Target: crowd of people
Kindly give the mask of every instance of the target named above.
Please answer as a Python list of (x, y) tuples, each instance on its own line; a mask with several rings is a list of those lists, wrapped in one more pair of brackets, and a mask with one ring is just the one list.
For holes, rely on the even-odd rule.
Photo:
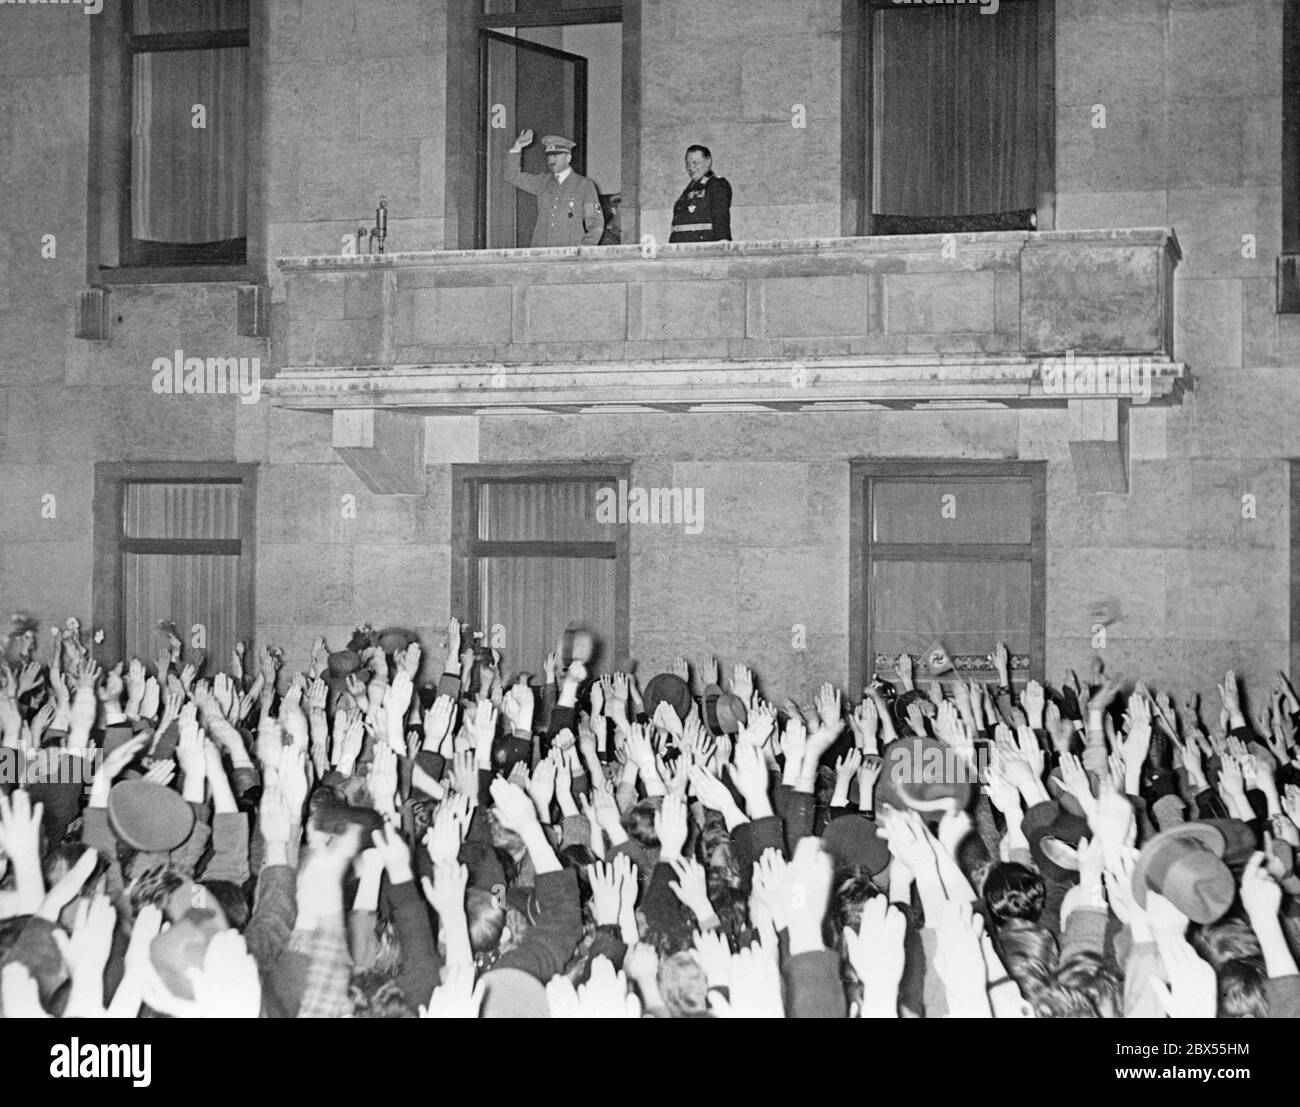
[(6, 765), (41, 765), (0, 785), (0, 999), (4, 1017), (1225, 1017), (1299, 1016), (1300, 820), (1299, 702), (1285, 674), (1253, 690), (1259, 710), (1248, 720), (1236, 674), (1228, 671), (1212, 709), (1096, 673), (1052, 688), (1010, 681), (1005, 646), (990, 655), (998, 683), (963, 682), (954, 672), (915, 675), (909, 656), (853, 704), (827, 683), (809, 703), (769, 702), (748, 667), (678, 661), (646, 681), (621, 671), (597, 675), (590, 635), (569, 633), (535, 678), (507, 673), (501, 655), (474, 645), (454, 618), (432, 656), (404, 630), (360, 628), (344, 650), (314, 642), (307, 672), (288, 672), (278, 650), (237, 648), (221, 672), (170, 634), (154, 659), (105, 666), (71, 621), (42, 656), (35, 626), (19, 628), (0, 667), (0, 721)]

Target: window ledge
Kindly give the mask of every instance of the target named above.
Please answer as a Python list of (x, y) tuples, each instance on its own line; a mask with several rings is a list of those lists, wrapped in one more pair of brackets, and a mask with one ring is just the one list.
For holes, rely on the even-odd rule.
[(245, 283), (258, 283), (262, 278), (254, 268), (246, 264), (237, 266), (179, 266), (119, 268), (99, 267), (93, 283), (102, 284)]

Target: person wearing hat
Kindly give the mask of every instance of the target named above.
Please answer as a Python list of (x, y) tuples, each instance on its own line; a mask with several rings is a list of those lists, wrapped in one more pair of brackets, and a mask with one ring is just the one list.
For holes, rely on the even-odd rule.
[(670, 243), (722, 241), (731, 239), (730, 213), (732, 190), (728, 181), (713, 174), (711, 153), (708, 147), (696, 144), (688, 147), (685, 156), (685, 165), (690, 181), (674, 205)]
[(524, 129), (508, 152), (505, 179), (516, 188), (537, 196), (537, 215), (531, 246), (536, 247), (555, 247), (599, 244), (604, 228), (604, 219), (595, 185), (591, 180), (573, 171), (570, 163), (575, 142), (561, 136), (547, 135), (542, 139), (549, 172), (538, 174), (522, 172), (521, 151), (533, 141), (533, 130)]

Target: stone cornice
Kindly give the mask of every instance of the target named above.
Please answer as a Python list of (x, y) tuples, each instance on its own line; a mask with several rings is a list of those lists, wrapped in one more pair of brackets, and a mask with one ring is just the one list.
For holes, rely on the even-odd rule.
[(548, 363), (284, 369), (263, 388), (281, 406), (303, 409), (396, 408), (435, 414), (517, 414), (522, 411), (555, 412), (738, 410), (772, 411), (1065, 406), (1070, 400), (1116, 398), (1138, 403), (1176, 403), (1190, 380), (1182, 363), (1144, 358), (1126, 384), (1079, 380), (1075, 387), (1043, 370), (1044, 359), (972, 359), (968, 357), (938, 356), (931, 358), (854, 357), (748, 360)]

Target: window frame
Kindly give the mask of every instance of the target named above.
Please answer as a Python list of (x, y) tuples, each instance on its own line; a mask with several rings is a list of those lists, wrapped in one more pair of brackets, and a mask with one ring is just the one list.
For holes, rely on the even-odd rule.
[(1278, 314), (1300, 313), (1300, 0), (1284, 0), (1283, 15), (1282, 143), (1281, 148), (1282, 174), (1282, 230), (1281, 251), (1277, 260), (1276, 310)]
[[(215, 282), (259, 283), (267, 265), (265, 210), (267, 152), (264, 147), (265, 80), (268, 44), (266, 0), (249, 0), (249, 30), (141, 36), (131, 35), (131, 1), (125, 0), (118, 4), (107, 4), (91, 26), (90, 120), (87, 211), (87, 282), (92, 285)], [(131, 57), (142, 42), (152, 50), (190, 49), (242, 44), (236, 38), (243, 38), (248, 52), (248, 84), (245, 119), (247, 220), (244, 261), (140, 265), (123, 264), (129, 235), (131, 103)], [(113, 238), (118, 264), (105, 263), (104, 238)]]
[[(941, 459), (858, 459), (850, 460), (850, 536), (849, 661), (850, 681), (863, 688), (873, 677), (874, 637), (874, 598), (867, 587), (873, 561), (939, 560), (956, 561), (1018, 560), (1028, 562), (1031, 572), (1030, 617), (1030, 669), (1019, 678), (1043, 680), (1045, 675), (1046, 617), (1046, 461), (1000, 461)], [(870, 538), (872, 480), (879, 479), (944, 480), (942, 479), (999, 478), (1029, 480), (1033, 491), (1030, 520), (1030, 542), (1022, 544), (875, 543)], [(910, 559), (896, 555), (910, 550), (928, 552), (931, 557)], [(1016, 673), (1008, 678), (1016, 682)]]
[[(876, 9), (897, 9), (895, 0), (841, 0), (842, 45), (841, 50), (841, 234), (847, 237), (874, 236), (872, 206), (873, 106), (872, 102), (873, 14)], [(1056, 177), (1055, 0), (1002, 0), (1002, 2), (1034, 2), (1038, 11), (1036, 166), (1036, 232), (1055, 229)]]
[(479, 540), (477, 521), (480, 489), (484, 483), (552, 483), (558, 481), (631, 481), (631, 461), (615, 460), (606, 462), (558, 462), (542, 465), (519, 463), (485, 464), (452, 464), (452, 511), (451, 610), (477, 629), (483, 629), (483, 613), (478, 610), (478, 558), (496, 556), (599, 557), (615, 561), (614, 641), (605, 643), (609, 663), (616, 664), (629, 656), (630, 566), (630, 527), (626, 524), (618, 526), (614, 541)]
[[(95, 626), (103, 631), (105, 648), (116, 651), (116, 658), (126, 660), (122, 554), (127, 553), (232, 553), (238, 556), (235, 639), (244, 641), (253, 639), (255, 626), (257, 464), (244, 463), (198, 462), (101, 462), (95, 464), (94, 483), (93, 532), (94, 569), (92, 587), (92, 607)], [(240, 539), (184, 539), (128, 538), (125, 534), (124, 505), (128, 484), (239, 483)], [(234, 551), (230, 548), (232, 541), (239, 545)]]
[(623, 243), (639, 242), (640, 215), (641, 57), (640, 41), (642, 0), (618, 0), (598, 6), (565, 8), (562, 0), (552, 0), (552, 8), (538, 12), (482, 14), (482, 0), (468, 0), (448, 7), (447, 53), (446, 178), (444, 218), (444, 249), (480, 250), (485, 220), (484, 212), (488, 121), (485, 117), (486, 57), (482, 32), (504, 27), (568, 26), (581, 24), (620, 23), (622, 28), (622, 105), (620, 220)]

